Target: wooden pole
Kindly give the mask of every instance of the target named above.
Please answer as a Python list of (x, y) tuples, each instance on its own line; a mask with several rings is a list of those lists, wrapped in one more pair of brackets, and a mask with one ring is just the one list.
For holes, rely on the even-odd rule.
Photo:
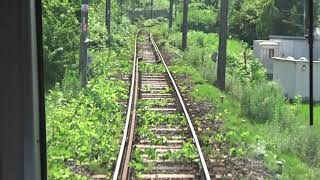
[(225, 90), (225, 82), (226, 64), (226, 59), (227, 51), (226, 53), (227, 48), (228, 30), (228, 26), (227, 22), (228, 18), (228, 0), (221, 0), (220, 3), (221, 3), (220, 10), (220, 19), (219, 46), (218, 59), (217, 84), (220, 90)]
[(170, 0), (169, 13), (169, 28), (171, 29), (172, 28), (173, 20), (173, 6), (174, 0)]
[(182, 50), (184, 51), (187, 47), (187, 41), (188, 25), (188, 12), (189, 0), (184, 0), (183, 16), (182, 33)]
[(111, 0), (106, 0), (106, 26), (109, 37), (111, 33)]
[(80, 78), (80, 82), (82, 87), (86, 87), (87, 83), (87, 48), (88, 42), (85, 40), (87, 40), (88, 28), (88, 16), (89, 4), (89, 0), (82, 0), (81, 13), (81, 31), (80, 50), (80, 57), (79, 66)]

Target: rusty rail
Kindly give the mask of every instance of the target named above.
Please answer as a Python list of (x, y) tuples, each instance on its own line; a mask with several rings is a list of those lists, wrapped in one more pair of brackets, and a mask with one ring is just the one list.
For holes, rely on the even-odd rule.
[(131, 155), (133, 144), (134, 132), (135, 128), (136, 112), (136, 104), (138, 96), (138, 83), (139, 79), (137, 53), (137, 44), (138, 36), (140, 32), (140, 29), (136, 35), (134, 53), (133, 66), (131, 84), (130, 94), (127, 114), (125, 126), (123, 133), (123, 138), (121, 144), (120, 149), (117, 160), (115, 169), (113, 175), (113, 180), (117, 180), (120, 176), (122, 180), (127, 178), (129, 173), (129, 169), (128, 165), (131, 157)]
[(203, 173), (203, 174), (207, 180), (211, 180), (210, 176), (204, 157), (201, 149), (200, 144), (198, 139), (194, 128), (189, 114), (186, 107), (180, 92), (178, 87), (173, 77), (170, 72), (168, 67), (158, 47), (154, 40), (153, 36), (150, 32), (150, 38), (154, 47), (155, 50), (158, 56), (162, 62), (164, 66), (169, 77), (169, 79), (174, 88), (174, 90), (177, 96), (178, 96), (179, 102), (183, 110), (183, 112), (188, 122), (189, 127), (195, 144), (199, 155), (201, 165)]
[[(136, 114), (138, 94), (139, 78), (138, 64), (137, 53), (137, 43), (138, 39), (139, 31), (136, 36), (134, 52), (134, 57), (132, 74), (130, 94), (127, 114), (125, 126), (123, 133), (123, 137), (115, 168), (113, 175), (113, 180), (121, 179), (124, 180), (129, 178), (130, 172), (129, 163), (131, 159), (131, 155), (133, 148), (134, 133), (135, 129), (136, 121)], [(163, 57), (151, 33), (150, 34), (150, 39), (152, 43), (154, 50), (164, 66), (168, 75), (170, 83), (173, 87), (174, 91), (177, 96), (185, 117), (186, 117), (193, 140), (198, 152), (200, 163), (202, 178), (207, 180), (211, 180), (208, 170), (199, 142), (189, 114), (186, 107), (181, 94), (177, 85), (172, 75), (171, 74), (167, 65), (163, 58)]]

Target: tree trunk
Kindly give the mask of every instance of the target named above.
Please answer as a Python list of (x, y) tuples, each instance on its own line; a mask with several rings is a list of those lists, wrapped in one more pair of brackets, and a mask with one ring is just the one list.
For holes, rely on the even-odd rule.
[(173, 6), (174, 0), (170, 0), (169, 15), (169, 28), (171, 29), (172, 28), (173, 20)]
[(88, 6), (89, 0), (82, 0), (81, 15), (81, 30), (80, 49), (80, 57), (79, 64), (80, 82), (82, 87), (86, 87), (87, 83), (87, 48), (88, 42), (86, 42), (88, 31)]
[(188, 25), (188, 12), (189, 0), (184, 0), (183, 16), (182, 31), (183, 31), (182, 34), (182, 50), (184, 51), (187, 47), (187, 41)]
[(106, 26), (109, 37), (111, 33), (111, 0), (106, 0)]
[(220, 0), (221, 5), (220, 8), (220, 21), (219, 44), (218, 63), (218, 67), (217, 84), (220, 90), (225, 90), (225, 83), (226, 63), (226, 56), (228, 32), (228, 26), (227, 22), (228, 18), (228, 0)]

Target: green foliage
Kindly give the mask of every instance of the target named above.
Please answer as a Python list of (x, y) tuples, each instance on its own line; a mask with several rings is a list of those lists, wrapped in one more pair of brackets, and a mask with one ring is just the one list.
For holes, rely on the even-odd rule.
[[(278, 84), (274, 82), (269, 82), (265, 80), (265, 71), (260, 62), (252, 57), (252, 52), (249, 48), (246, 53), (247, 57), (246, 67), (244, 60), (244, 53), (248, 45), (242, 42), (229, 39), (228, 43), (227, 84), (227, 91), (223, 93), (213, 86), (211, 78), (214, 79), (214, 72), (212, 67), (208, 65), (211, 61), (211, 55), (217, 48), (218, 37), (214, 34), (208, 34), (192, 31), (189, 32), (188, 36), (189, 49), (184, 53), (177, 50), (181, 43), (181, 34), (175, 31), (170, 33), (165, 33), (165, 28), (159, 29), (157, 25), (154, 29), (161, 37), (169, 39), (164, 48), (172, 53), (176, 59), (174, 59), (170, 68), (175, 75), (187, 76), (191, 78), (193, 83), (202, 80), (189, 93), (196, 101), (210, 101), (214, 106), (216, 119), (224, 119), (226, 134), (219, 133), (214, 136), (207, 135), (201, 137), (204, 144), (209, 144), (213, 142), (229, 142), (232, 146), (227, 149), (227, 153), (232, 156), (249, 156), (253, 158), (257, 158), (264, 161), (273, 174), (279, 174), (279, 177), (285, 179), (316, 179), (319, 175), (319, 145), (318, 140), (319, 128), (311, 129), (307, 126), (308, 112), (308, 106), (300, 104), (299, 97), (292, 104), (288, 104), (283, 96), (282, 90)], [(215, 157), (219, 152), (213, 151), (211, 147), (203, 149), (211, 157)], [(220, 100), (221, 96), (225, 97), (223, 104)], [(282, 166), (278, 165), (281, 161)], [(205, 73), (211, 73), (209, 76)], [(316, 113), (316, 117), (320, 116)]]
[[(81, 2), (73, 0), (71, 1), (45, 0), (43, 3), (43, 36), (44, 58), (45, 84), (46, 91), (54, 87), (55, 83), (61, 83), (64, 78), (66, 72), (78, 72), (80, 41), (80, 32)], [(124, 10), (124, 5), (120, 3), (112, 3), (112, 37), (108, 37), (105, 27), (105, 1), (90, 1), (89, 20), (89, 49), (93, 49), (100, 50), (106, 47), (109, 39), (112, 39), (110, 47), (118, 54), (124, 49), (128, 49), (130, 45), (126, 42), (128, 35), (136, 28), (130, 24), (129, 21), (119, 9)]]
[[(121, 139), (124, 118), (125, 107), (123, 103), (127, 100), (128, 88), (129, 84), (121, 81), (108, 81), (104, 78), (109, 75), (106, 68), (101, 75), (97, 75), (94, 79), (90, 80), (87, 89), (83, 89), (76, 93), (69, 95), (67, 90), (62, 89), (58, 86), (47, 95), (46, 99), (47, 109), (47, 127), (49, 176), (50, 179), (60, 178), (64, 177), (64, 173), (57, 173), (63, 171), (69, 171), (63, 164), (65, 160), (71, 159), (76, 161), (78, 165), (82, 165), (99, 164), (103, 167), (108, 175), (116, 158), (119, 146), (119, 142), (113, 139)], [(116, 70), (118, 67), (111, 61), (106, 61), (103, 57), (107, 54), (95, 52), (95, 56), (96, 64), (102, 64)], [(65, 81), (70, 83), (69, 79), (73, 79), (69, 77)], [(68, 88), (70, 84), (66, 84), (64, 88)]]
[(241, 107), (242, 113), (254, 122), (263, 123), (268, 121), (272, 121), (275, 117), (277, 111), (281, 111), (283, 106), (285, 105), (284, 100), (283, 94), (277, 83), (271, 82), (264, 82), (257, 85), (248, 85), (244, 88), (243, 95), (241, 99)]
[[(114, 28), (115, 29), (112, 47), (107, 50), (105, 45), (106, 37), (104, 25), (101, 21), (104, 13), (92, 13), (91, 19), (89, 23), (91, 27), (90, 35), (91, 41), (89, 49), (89, 55), (92, 56), (93, 62), (89, 67), (90, 71), (90, 80), (86, 89), (80, 89), (76, 64), (67, 65), (70, 61), (65, 60), (57, 67), (65, 69), (61, 76), (62, 85), (57, 84), (55, 88), (49, 91), (46, 97), (47, 133), (48, 155), (48, 167), (49, 179), (80, 179), (81, 176), (74, 174), (64, 162), (71, 160), (75, 162), (77, 166), (89, 167), (89, 172), (98, 170), (107, 175), (111, 175), (112, 166), (116, 159), (120, 142), (113, 140), (116, 139), (121, 140), (124, 123), (129, 84), (116, 79), (120, 75), (127, 75), (131, 73), (132, 66), (130, 60), (133, 49), (130, 45), (134, 41), (136, 29), (133, 25), (127, 26), (123, 24)], [(104, 6), (93, 2), (91, 8), (92, 12), (97, 12)], [(78, 47), (73, 49), (69, 49), (69, 52), (78, 53)], [(45, 72), (48, 74), (52, 73), (54, 69), (50, 69)], [(73, 38), (70, 42), (76, 41), (78, 46), (78, 38)], [(66, 5), (61, 2), (56, 4), (56, 6)], [(48, 41), (46, 44), (51, 45)]]
[[(141, 9), (151, 9), (151, 0), (134, 0), (136, 4), (136, 8)], [(167, 0), (157, 1), (155, 0), (153, 3), (153, 8), (154, 10), (159, 9), (167, 9), (169, 6), (169, 1)]]
[(284, 35), (295, 35), (302, 36), (304, 33), (304, 1), (286, 0), (288, 1), (280, 0), (244, 0), (242, 1), (236, 1), (233, 3), (231, 3), (230, 22), (230, 31), (233, 36), (240, 39), (252, 44), (253, 40), (258, 39), (264, 39), (269, 37), (267, 36), (271, 34)]
[(69, 92), (73, 94), (78, 92), (80, 88), (80, 84), (78, 76), (78, 74), (73, 71), (70, 70), (66, 72), (65, 75), (64, 79), (62, 81), (62, 88), (65, 93), (67, 93)]
[(276, 10), (274, 4), (274, 0), (245, 0), (240, 6), (239, 10), (236, 9), (231, 12), (230, 19), (230, 31), (234, 36), (247, 42), (251, 44), (255, 38), (266, 38), (272, 30), (272, 20), (274, 16)]
[(162, 64), (157, 65), (159, 64), (154, 65), (156, 64), (144, 63), (140, 63), (139, 65), (139, 69), (145, 73), (149, 74), (156, 73), (164, 73), (165, 71), (165, 69), (164, 69)]
[[(186, 64), (196, 68), (197, 71), (200, 72), (201, 76), (206, 80), (213, 83), (216, 79), (216, 63), (212, 61), (212, 56), (217, 53), (218, 49), (218, 42), (219, 42), (217, 34), (209, 33), (209, 34), (197, 31), (190, 31), (188, 34), (188, 44), (189, 48), (182, 55), (181, 60), (178, 54), (179, 59), (174, 63), (181, 65)], [(261, 81), (265, 79), (265, 70), (262, 65), (257, 59), (253, 58), (252, 50), (248, 49), (246, 44), (238, 40), (232, 39), (228, 39), (227, 60), (227, 68), (228, 74), (232, 77), (231, 81), (238, 81), (242, 83), (247, 82)], [(166, 50), (171, 51), (174, 49), (172, 46), (179, 48), (181, 44), (181, 33), (174, 33), (168, 37), (168, 44), (166, 44)], [(246, 57), (243, 55), (246, 51)], [(172, 52), (175, 53), (180, 53), (178, 52)], [(246, 59), (246, 64), (245, 61), (245, 57)]]
[(146, 27), (151, 27), (162, 24), (162, 23), (167, 21), (164, 17), (160, 17), (156, 19), (150, 19), (143, 21), (143, 25)]
[(314, 167), (320, 167), (320, 144), (319, 140), (320, 136), (319, 133), (319, 129), (311, 128), (304, 128), (297, 132), (296, 133), (298, 134), (293, 134), (291, 135), (291, 139), (293, 139), (291, 146), (288, 146), (288, 149), (297, 154), (303, 159), (305, 159), (308, 164)]
[[(205, 5), (207, 4), (196, 2), (198, 3), (190, 3), (189, 7), (188, 22), (189, 29), (194, 30), (196, 30), (206, 32), (212, 32), (216, 30), (217, 24), (217, 10), (210, 6)], [(175, 23), (177, 29), (180, 29), (182, 24), (182, 10), (181, 10), (178, 15), (176, 20)]]
[(45, 0), (43, 3), (43, 37), (44, 59), (45, 81), (45, 85), (46, 89), (52, 88), (56, 82), (60, 82), (64, 78), (64, 74), (67, 68), (72, 70), (76, 70), (77, 64), (80, 34), (79, 26), (80, 12), (78, 7), (79, 5), (78, 3), (73, 1)]

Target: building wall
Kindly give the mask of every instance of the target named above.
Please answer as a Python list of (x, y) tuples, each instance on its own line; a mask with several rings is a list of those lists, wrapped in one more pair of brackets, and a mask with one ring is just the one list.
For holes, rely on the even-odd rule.
[(253, 45), (253, 49), (254, 57), (259, 59), (260, 57), (261, 49), (261, 45), (260, 47), (259, 43), (264, 42), (269, 40), (254, 40)]
[(279, 43), (276, 45), (260, 45), (263, 44), (265, 42), (269, 42), (265, 40), (255, 40), (254, 43), (253, 48), (254, 46), (254, 57), (260, 60), (263, 65), (266, 69), (268, 74), (273, 74), (273, 65), (272, 58), (269, 57), (269, 50), (272, 49), (273, 49), (275, 58), (280, 56), (280, 43)]
[(284, 91), (285, 96), (292, 98), (295, 96), (295, 91), (296, 83), (295, 78), (296, 80), (296, 67), (295, 62), (285, 61), (281, 61), (273, 59), (274, 68), (273, 69), (273, 80), (279, 83), (282, 87)]
[[(270, 36), (270, 40), (273, 41), (281, 41), (282, 43), (282, 47), (280, 47), (280, 52), (281, 52), (280, 56), (282, 57), (286, 57), (290, 56), (296, 58), (294, 59), (299, 59), (302, 57), (309, 57), (309, 45), (307, 39), (303, 37), (287, 36)], [(320, 40), (318, 39), (316, 39), (314, 45), (314, 58), (316, 59), (320, 59)]]
[[(284, 89), (284, 93), (288, 98), (292, 99), (299, 94), (305, 100), (309, 100), (309, 65), (307, 61), (291, 60), (287, 60), (280, 58), (273, 58), (274, 72), (273, 76), (275, 81), (278, 81), (283, 88)], [(320, 101), (320, 62), (314, 62), (314, 97), (315, 101)]]
[(298, 59), (302, 57), (307, 57), (308, 53), (308, 44), (306, 39), (282, 39), (278, 38), (280, 39), (269, 39), (272, 40), (278, 40), (282, 41), (282, 46), (280, 51), (281, 53), (280, 57), (286, 57), (290, 56), (296, 58), (294, 59)]
[[(296, 67), (296, 74), (297, 72), (296, 79), (296, 94), (301, 94), (304, 99), (308, 100), (309, 98), (309, 63), (307, 62), (297, 62)], [(320, 62), (314, 62), (314, 98), (316, 101), (320, 101), (320, 81), (319, 83), (320, 77), (319, 79), (320, 73)], [(302, 69), (303, 66), (307, 68), (306, 69), (304, 72)]]
[[(269, 74), (273, 74), (273, 80), (278, 81), (284, 90), (284, 94), (291, 99), (300, 94), (305, 100), (309, 99), (309, 66), (308, 61), (298, 60), (303, 57), (309, 59), (309, 47), (307, 39), (303, 37), (287, 36), (270, 36), (270, 40), (256, 40), (253, 45), (254, 51), (254, 56), (259, 59), (260, 59)], [(314, 97), (316, 101), (320, 101), (320, 61), (316, 61), (314, 64)], [(314, 45), (314, 60), (320, 60), (320, 39), (316, 39)], [(266, 53), (268, 48), (275, 48), (275, 57), (271, 59), (268, 57)], [(263, 44), (268, 44), (268, 42), (275, 42), (279, 44), (278, 46), (263, 46)], [(289, 56), (293, 57), (296, 60), (285, 59)]]
[(314, 44), (314, 56), (316, 60), (319, 60), (320, 58), (320, 40), (318, 39), (317, 39)]

